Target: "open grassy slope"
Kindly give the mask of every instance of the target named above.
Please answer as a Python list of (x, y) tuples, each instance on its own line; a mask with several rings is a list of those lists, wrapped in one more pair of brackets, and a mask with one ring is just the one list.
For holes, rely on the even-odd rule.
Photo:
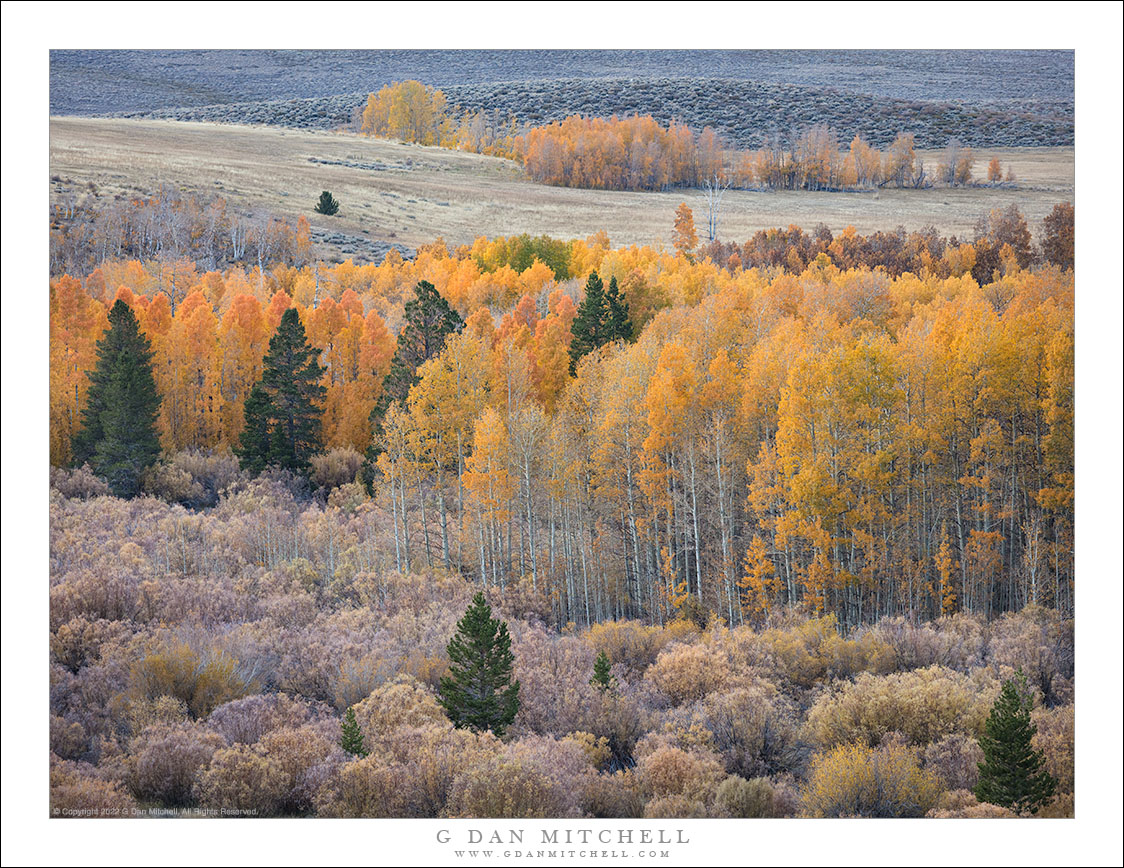
[[(609, 192), (546, 187), (525, 180), (518, 165), (499, 159), (326, 132), (154, 120), (57, 117), (51, 120), (50, 166), (52, 195), (83, 194), (92, 181), (102, 194), (150, 192), (164, 182), (199, 192), (225, 195), (236, 206), (291, 216), (307, 214), (331, 258), (350, 252), (362, 257), (366, 242), (390, 242), (412, 247), (440, 236), (455, 245), (480, 235), (547, 234), (560, 238), (583, 237), (605, 228), (614, 244), (669, 244), (674, 211), (681, 200), (694, 207), (698, 227), (705, 226), (705, 202), (700, 190), (678, 190), (666, 193)], [(1072, 147), (977, 151), (976, 176), (983, 176), (991, 155), (1012, 166), (1020, 182), (1014, 189), (977, 188), (835, 193), (729, 191), (723, 203), (720, 237), (740, 242), (759, 229), (796, 223), (810, 229), (821, 221), (835, 232), (850, 224), (862, 232), (905, 226), (908, 230), (933, 225), (944, 234), (969, 235), (977, 219), (991, 208), (1017, 204), (1035, 229), (1056, 202), (1073, 199), (1074, 156)], [(323, 189), (331, 190), (343, 206), (338, 216), (329, 218), (311, 212)]]

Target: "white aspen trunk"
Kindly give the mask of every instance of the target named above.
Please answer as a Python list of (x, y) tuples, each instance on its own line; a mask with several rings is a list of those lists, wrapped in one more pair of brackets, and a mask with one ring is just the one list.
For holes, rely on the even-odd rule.
[(700, 604), (703, 599), (701, 576), (701, 546), (699, 526), (695, 451), (693, 441), (688, 448), (688, 460), (690, 472), (690, 492), (691, 498), (694, 544), (696, 583), (696, 591)]
[(403, 561), (406, 572), (411, 569), (410, 545), (410, 536), (408, 520), (407, 497), (407, 490), (406, 486), (405, 473), (400, 474), (400, 498), (402, 513), (403, 535)]
[(392, 476), (391, 481), (392, 516), (393, 520), (396, 570), (401, 573), (402, 571), (402, 564), (401, 549), (399, 535), (397, 500), (397, 493)]
[(451, 569), (450, 549), (448, 531), (448, 511), (444, 496), (444, 480), (443, 473), (439, 471), (437, 479), (436, 489), (440, 516), (440, 523), (442, 546), (442, 557), (443, 565), (446, 570)]

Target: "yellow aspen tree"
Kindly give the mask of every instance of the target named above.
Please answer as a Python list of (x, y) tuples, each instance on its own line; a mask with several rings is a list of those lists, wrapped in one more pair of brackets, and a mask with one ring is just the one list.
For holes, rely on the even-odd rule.
[(752, 623), (760, 623), (767, 616), (770, 609), (769, 590), (770, 581), (774, 574), (774, 566), (771, 554), (759, 534), (755, 534), (743, 558), (743, 574), (739, 582), (741, 593), (741, 602), (744, 612)]
[(467, 459), (464, 480), (470, 506), (474, 509), (478, 522), (480, 560), (483, 581), (504, 587), (510, 572), (510, 553), (505, 544), (505, 526), (511, 517), (510, 505), (515, 493), (515, 486), (510, 469), (511, 448), (507, 428), (501, 415), (492, 407), (487, 407), (475, 423), (471, 456)]
[(50, 286), (50, 316), (49, 323), (50, 355), (49, 378), (50, 434), (50, 459), (53, 466), (64, 466), (71, 460), (71, 442), (81, 423), (80, 412), (85, 403), (89, 383), (88, 374), (96, 367), (96, 344), (108, 325), (106, 310), (102, 304), (89, 297), (79, 282), (66, 274)]
[(673, 232), (673, 246), (680, 255), (689, 256), (697, 246), (698, 240), (692, 210), (683, 202), (676, 208)]

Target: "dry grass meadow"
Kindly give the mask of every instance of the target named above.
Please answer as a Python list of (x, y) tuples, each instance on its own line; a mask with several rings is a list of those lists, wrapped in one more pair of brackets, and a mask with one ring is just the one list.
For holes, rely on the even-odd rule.
[[(316, 228), (368, 239), (415, 246), (440, 236), (457, 245), (480, 235), (545, 234), (560, 238), (584, 237), (605, 228), (614, 245), (669, 244), (675, 206), (685, 200), (695, 211), (697, 226), (705, 225), (705, 201), (700, 190), (679, 190), (667, 193), (591, 191), (540, 186), (524, 179), (518, 165), (501, 159), (364, 138), (350, 134), (155, 120), (55, 117), (50, 122), (50, 170), (56, 192), (96, 184), (102, 194), (148, 192), (167, 182), (190, 191), (223, 195), (240, 208), (262, 209), (285, 216), (307, 215)], [(969, 188), (839, 193), (729, 191), (723, 203), (719, 236), (740, 242), (759, 229), (797, 224), (809, 229), (822, 221), (834, 232), (852, 224), (862, 233), (901, 226), (912, 229), (933, 225), (943, 234), (970, 235), (977, 219), (991, 208), (1017, 204), (1035, 229), (1055, 204), (1073, 197), (1074, 153), (1072, 147), (977, 151), (976, 175), (981, 178), (992, 155), (1013, 168), (1019, 185), (1010, 189)], [(313, 214), (312, 206), (322, 189), (329, 189), (342, 205), (334, 218)], [(926, 163), (935, 163), (937, 153), (925, 153)]]

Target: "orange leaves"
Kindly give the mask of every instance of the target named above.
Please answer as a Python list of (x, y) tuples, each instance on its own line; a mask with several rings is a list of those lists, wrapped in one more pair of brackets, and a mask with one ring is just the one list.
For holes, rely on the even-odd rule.
[[(478, 530), (482, 540), (481, 552), (487, 551), (493, 578), (498, 575), (499, 563), (503, 550), (503, 525), (511, 518), (511, 504), (516, 493), (516, 481), (511, 471), (512, 448), (507, 427), (499, 413), (493, 407), (487, 407), (476, 421), (471, 456), (466, 460), (467, 468), (462, 477), (470, 502), (477, 516)], [(482, 564), (486, 580), (487, 568)]]
[(678, 207), (675, 213), (673, 236), (673, 246), (678, 253), (685, 255), (690, 254), (697, 245), (698, 241), (692, 210), (683, 202)]
[(65, 465), (70, 459), (70, 442), (79, 426), (79, 414), (89, 386), (88, 374), (94, 367), (96, 359), (96, 343), (108, 325), (105, 307), (87, 294), (80, 283), (72, 277), (64, 276), (50, 286), (50, 453), (52, 466)]
[[(327, 371), (323, 447), (366, 449), (369, 415), (394, 352), (404, 290), (425, 276), (467, 315), (466, 328), (428, 365), (387, 432), (389, 494), (407, 556), (420, 517), (424, 537), (430, 503), (437, 501), (443, 554), (503, 582), (525, 573), (547, 580), (560, 618), (585, 617), (587, 575), (590, 609), (620, 605), (629, 616), (670, 615), (675, 595), (734, 621), (793, 604), (837, 614), (842, 624), (869, 617), (872, 608), (913, 616), (1014, 606), (1034, 595), (1066, 605), (1072, 586), (1073, 409), (1073, 274), (1053, 267), (1010, 270), (982, 289), (970, 276), (971, 248), (943, 248), (924, 233), (808, 235), (794, 227), (760, 233), (738, 250), (749, 271), (652, 248), (611, 249), (603, 234), (570, 243), (518, 235), (451, 249), (443, 242), (426, 245), (413, 261), (392, 254), (381, 264), (199, 274), (172, 311), (171, 296), (158, 290), (162, 272), (138, 263), (106, 262), (86, 287), (67, 277), (51, 285), (51, 459), (65, 462), (94, 344), (104, 325), (104, 298), (116, 292), (135, 308), (156, 353), (166, 446), (222, 447), (237, 440), (243, 405), (278, 317), (294, 300)], [(576, 286), (593, 267), (623, 288), (642, 331), (636, 341), (589, 356), (574, 379), (567, 374)], [(861, 264), (883, 253), (895, 263), (882, 273)], [(787, 256), (799, 271), (782, 271)]]
[(208, 448), (220, 442), (223, 434), (223, 411), (220, 379), (222, 374), (218, 337), (218, 321), (209, 303), (201, 292), (192, 292), (179, 307), (166, 338), (157, 342), (154, 364), (157, 386), (163, 397), (159, 421), (162, 443), (169, 452), (189, 448)]
[(744, 572), (739, 584), (742, 591), (742, 605), (746, 613), (753, 621), (758, 622), (766, 616), (770, 608), (769, 583), (774, 571), (772, 558), (760, 535), (755, 535), (744, 556), (743, 567)]
[(697, 138), (685, 127), (672, 124), (666, 128), (660, 126), (650, 115), (603, 119), (574, 115), (562, 121), (529, 130), (524, 136), (523, 157), (526, 170), (534, 180), (552, 185), (618, 190), (663, 189), (672, 184), (693, 184), (722, 165), (722, 150), (715, 132), (709, 127)]
[(662, 348), (654, 377), (649, 387), (645, 401), (651, 433), (644, 443), (644, 449), (650, 453), (655, 454), (674, 448), (689, 427), (696, 414), (693, 400), (698, 384), (697, 370), (682, 344), (673, 341)]

